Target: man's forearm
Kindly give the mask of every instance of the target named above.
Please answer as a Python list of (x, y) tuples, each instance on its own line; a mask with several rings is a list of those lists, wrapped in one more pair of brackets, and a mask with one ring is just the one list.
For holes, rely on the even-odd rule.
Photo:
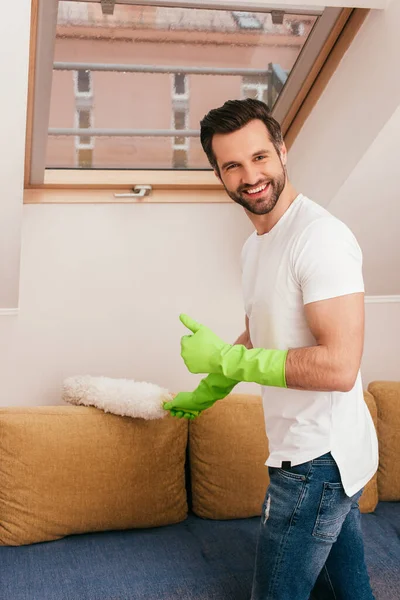
[(321, 345), (296, 349), (286, 350), (256, 348), (247, 350), (243, 345), (227, 345), (220, 350), (221, 356), (217, 372), (221, 372), (224, 376), (241, 381), (254, 382), (264, 386), (283, 387), (301, 390), (320, 391), (349, 391), (354, 385), (359, 367), (359, 362), (345, 347), (333, 348)]
[(345, 330), (338, 318), (334, 326), (328, 321), (329, 327), (321, 328), (321, 318), (315, 318), (312, 330), (317, 343), (315, 346), (285, 350), (281, 349), (253, 348), (249, 334), (249, 328), (246, 321), (246, 330), (233, 345), (225, 343), (209, 329), (185, 315), (180, 315), (181, 322), (194, 334), (181, 338), (181, 355), (188, 369), (193, 373), (210, 373), (221, 374), (230, 379), (243, 382), (253, 382), (265, 386), (315, 391), (350, 391), (354, 386), (361, 363), (363, 341), (363, 321), (360, 317), (354, 325), (352, 320), (347, 319)]
[(285, 375), (287, 387), (292, 389), (316, 391), (341, 391), (346, 392), (353, 388), (358, 371), (358, 369), (351, 357), (346, 356), (345, 350), (335, 356), (327, 347), (322, 345), (296, 349), (292, 349), (288, 352), (285, 365)]

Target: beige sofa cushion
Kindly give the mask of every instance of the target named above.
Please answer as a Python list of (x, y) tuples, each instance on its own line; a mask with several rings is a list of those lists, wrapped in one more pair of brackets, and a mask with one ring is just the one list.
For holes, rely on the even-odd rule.
[(193, 512), (199, 516), (212, 519), (230, 519), (250, 517), (260, 515), (263, 501), (269, 481), (268, 470), (264, 463), (268, 456), (268, 445), (265, 429), (261, 398), (257, 396), (233, 394), (217, 402), (213, 407), (203, 413), (190, 424), (190, 462)]
[[(222, 400), (218, 401), (212, 408), (206, 411), (189, 425), (189, 440), (193, 511), (200, 517), (214, 519), (228, 519), (252, 517), (260, 515), (264, 498), (269, 481), (268, 470), (265, 464), (268, 454), (268, 443), (266, 437), (261, 397), (243, 394), (233, 394)], [(360, 501), (360, 509), (364, 512), (373, 511), (378, 501), (376, 481), (376, 475), (366, 486)], [(366, 400), (374, 418), (376, 419), (376, 407), (373, 399), (367, 392)]]
[(378, 481), (379, 500), (386, 501), (400, 501), (400, 439), (399, 435), (400, 429), (400, 382), (380, 381), (374, 381), (368, 387), (368, 389), (374, 397), (377, 405), (378, 415), (379, 462)]
[(169, 417), (156, 421), (148, 421), (112, 415), (93, 408), (69, 406), (0, 409), (0, 545), (20, 545), (57, 539), (70, 534), (116, 529), (152, 527), (174, 523), (184, 520), (187, 514), (184, 468), (187, 439), (187, 422)]

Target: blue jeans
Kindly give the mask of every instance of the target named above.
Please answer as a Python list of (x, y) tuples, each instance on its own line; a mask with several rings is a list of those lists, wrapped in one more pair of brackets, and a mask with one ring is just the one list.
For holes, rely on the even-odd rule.
[(327, 454), (306, 463), (285, 469), (269, 467), (270, 480), (263, 506), (251, 600), (374, 600), (365, 563), (358, 502), (362, 489), (350, 499), (344, 492), (338, 468), (331, 454)]

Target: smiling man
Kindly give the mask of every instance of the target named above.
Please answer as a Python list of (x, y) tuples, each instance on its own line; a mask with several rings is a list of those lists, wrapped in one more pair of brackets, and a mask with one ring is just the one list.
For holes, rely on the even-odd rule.
[[(244, 128), (237, 131), (234, 140), (239, 150), (236, 154), (235, 161), (230, 160), (223, 162), (220, 167), (217, 162), (214, 167), (229, 196), (236, 202), (244, 207), (249, 215), (253, 214), (258, 216), (268, 214), (274, 209), (284, 190), (286, 196), (294, 198), (295, 192), (288, 183), (286, 191), (285, 188), (287, 182), (285, 169), (286, 159), (286, 151), (282, 142), (278, 152), (278, 140), (282, 136), (279, 130), (275, 132), (277, 140), (268, 142), (265, 138), (265, 126), (260, 120), (252, 120)], [(213, 139), (213, 154), (218, 153), (219, 156), (232, 156), (231, 141), (231, 136), (224, 134), (214, 134)], [(256, 152), (252, 151), (256, 147)], [(250, 152), (249, 156), (245, 155)]]
[(262, 512), (251, 600), (326, 600), (337, 598), (344, 600), (373, 600), (365, 564), (358, 503), (363, 487), (375, 473), (378, 463), (377, 440), (373, 422), (364, 401), (360, 370), (364, 333), (364, 292), (361, 249), (349, 228), (323, 208), (295, 190), (287, 176), (287, 153), (280, 128), (263, 102), (247, 99), (226, 102), (222, 107), (209, 112), (201, 122), (201, 142), (210, 162), (229, 196), (244, 209), (256, 229), (244, 245), (242, 256), (242, 275), (247, 329), (233, 345), (227, 344), (206, 327), (183, 314), (180, 319), (192, 334), (182, 337), (182, 357), (192, 373), (209, 373), (194, 392), (178, 394), (166, 407), (173, 415), (193, 418), (230, 392), (239, 381), (252, 381), (262, 385), (263, 406), (270, 453), (267, 461), (270, 477)]

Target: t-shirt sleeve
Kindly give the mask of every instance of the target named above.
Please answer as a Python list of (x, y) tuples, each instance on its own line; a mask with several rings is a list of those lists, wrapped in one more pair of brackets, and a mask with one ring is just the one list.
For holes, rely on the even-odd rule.
[(334, 217), (323, 217), (312, 222), (302, 233), (295, 247), (293, 261), (294, 275), (302, 291), (304, 304), (354, 293), (364, 292), (364, 286), (362, 270), (362, 252), (353, 233), (344, 223)]

